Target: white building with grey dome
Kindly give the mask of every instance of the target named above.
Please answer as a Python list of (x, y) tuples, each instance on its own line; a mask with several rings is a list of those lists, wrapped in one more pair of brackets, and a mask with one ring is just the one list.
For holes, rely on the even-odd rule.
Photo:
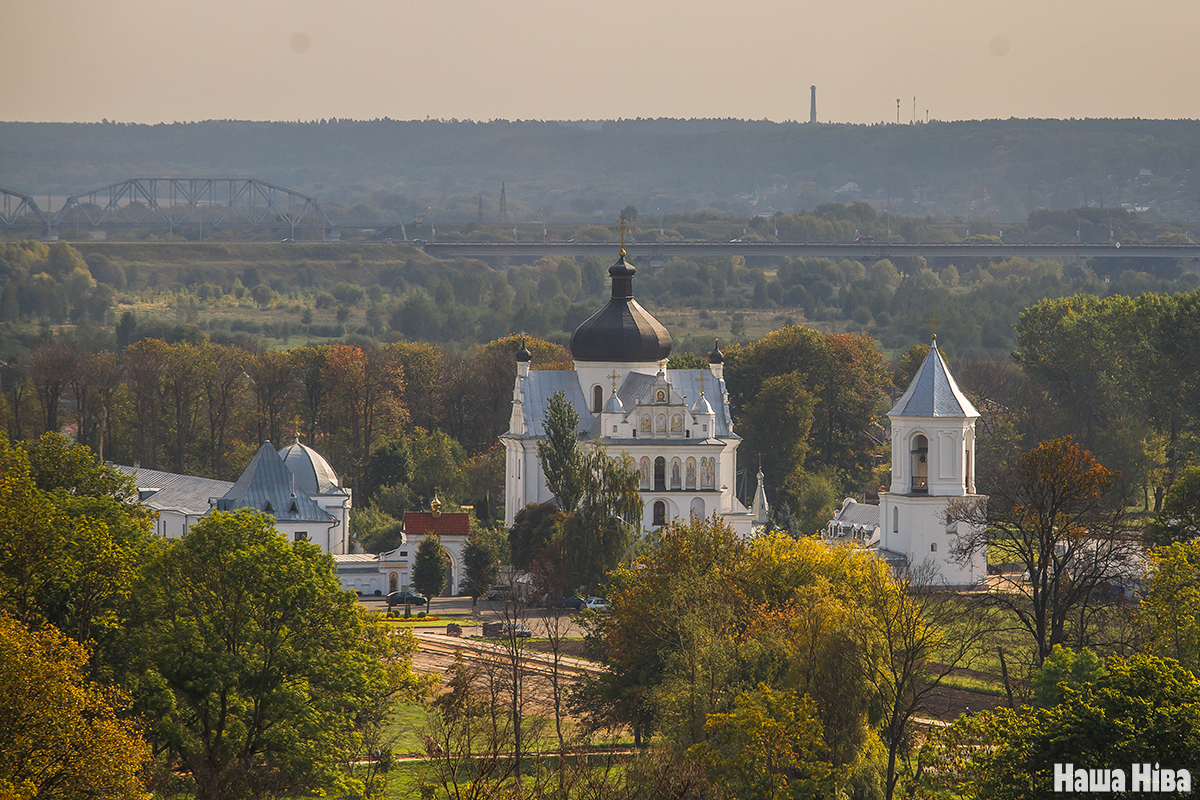
[(551, 396), (561, 391), (578, 413), (580, 444), (601, 443), (613, 457), (626, 452), (638, 467), (644, 506), (643, 529), (653, 529), (673, 520), (720, 515), (739, 535), (751, 535), (751, 515), (735, 495), (736, 453), (741, 440), (733, 428), (723, 374), (723, 355), (717, 346), (710, 355), (707, 369), (666, 369), (672, 346), (671, 333), (634, 299), (632, 282), (636, 271), (622, 252), (609, 271), (613, 287), (609, 301), (575, 330), (570, 342), (574, 370), (532, 370), (530, 352), (523, 346), (516, 356), (516, 371), (509, 431), (500, 437), (506, 449), (506, 524), (511, 525), (517, 512), (529, 504), (553, 501), (537, 455), (537, 444), (544, 436), (544, 422)]
[(184, 536), (193, 525), (213, 510), (234, 511), (245, 508), (254, 509), (274, 517), (277, 529), (292, 541), (307, 540), (319, 546), (326, 554), (343, 555), (350, 553), (349, 521), (353, 495), (326, 460), (315, 450), (297, 441), (277, 451), (270, 442), (264, 442), (236, 483), (126, 466), (114, 467), (133, 478), (142, 503), (160, 514), (155, 529), (162, 537), (177, 538)]

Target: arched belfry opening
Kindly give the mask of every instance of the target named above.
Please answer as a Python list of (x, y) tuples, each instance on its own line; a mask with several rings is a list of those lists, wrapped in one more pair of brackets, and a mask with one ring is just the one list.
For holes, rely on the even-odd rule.
[(600, 414), (603, 408), (603, 388), (599, 385), (595, 385), (593, 388), (593, 413)]
[(915, 494), (927, 494), (929, 490), (928, 481), (928, 459), (929, 449), (927, 436), (919, 434), (913, 437), (910, 453), (911, 461), (911, 492)]

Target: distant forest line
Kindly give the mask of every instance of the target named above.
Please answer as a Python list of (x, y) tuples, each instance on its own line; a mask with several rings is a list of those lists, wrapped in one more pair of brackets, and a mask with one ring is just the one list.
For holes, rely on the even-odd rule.
[[(497, 338), (524, 332), (565, 346), (574, 328), (601, 306), (608, 293), (608, 259), (546, 257), (531, 263), (501, 258), (440, 260), (406, 244), (113, 241), (45, 244), (29, 241), (0, 243), (0, 322), (9, 325), (0, 345), (0, 358), (11, 359), (40, 327), (72, 323), (113, 328), (125, 313), (132, 313), (143, 330), (168, 339), (210, 337), (251, 349), (357, 338), (382, 343), (404, 340), (436, 342), (464, 355)], [(1015, 348), (1015, 325), (1021, 312), (1043, 299), (1082, 293), (1104, 296), (1190, 291), (1200, 285), (1193, 263), (1168, 259), (1060, 259), (910, 258), (869, 262), (815, 258), (750, 259), (725, 257), (636, 262), (635, 295), (671, 329), (678, 353), (707, 354), (714, 339), (748, 342), (784, 324), (803, 323), (824, 331), (870, 334), (890, 356), (925, 338), (935, 315), (949, 353), (970, 357), (1006, 357)], [(868, 203), (828, 204), (808, 214), (754, 220), (746, 238), (770, 236), (772, 224), (818, 240), (843, 239), (857, 231), (930, 242), (940, 231), (919, 217), (880, 217)], [(1156, 223), (1121, 210), (1035, 211), (1026, 223), (1006, 226), (1005, 239), (1054, 241), (1082, 230), (1085, 239), (1106, 237), (1110, 228), (1119, 240), (1153, 242), (1186, 240), (1178, 223)], [(675, 224), (702, 230), (713, 221), (702, 215), (680, 215)], [(997, 229), (977, 222), (971, 240), (995, 240)], [(194, 329), (194, 334), (169, 332), (176, 326)]]
[[(0, 184), (38, 196), (39, 202), (135, 176), (244, 175), (280, 183), (376, 221), (409, 221), (426, 213), (444, 222), (480, 221), (487, 223), (608, 219), (626, 205), (636, 205), (646, 217), (709, 208), (747, 216), (807, 210), (826, 202), (864, 200), (882, 210), (944, 220), (978, 218), (1000, 223), (1023, 219), (1033, 210), (1099, 206), (1127, 207), (1182, 220), (1200, 217), (1200, 188), (1193, 177), (1200, 166), (1200, 122), (1189, 120), (997, 120), (899, 125), (804, 124), (733, 120), (625, 120), (585, 123), (545, 122), (383, 121), (258, 122), (218, 121), (154, 125), (0, 122)], [(499, 205), (502, 184), (506, 191), (506, 217)]]

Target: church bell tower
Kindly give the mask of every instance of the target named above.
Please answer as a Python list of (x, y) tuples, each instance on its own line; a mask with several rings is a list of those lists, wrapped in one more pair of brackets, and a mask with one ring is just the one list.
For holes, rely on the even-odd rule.
[(958, 386), (933, 336), (929, 352), (911, 383), (888, 414), (891, 421), (892, 472), (890, 489), (880, 495), (880, 547), (897, 556), (902, 555), (910, 567), (929, 560), (938, 568), (939, 580), (950, 585), (972, 585), (986, 578), (986, 560), (982, 554), (961, 565), (951, 556), (960, 523), (946, 525), (945, 512), (951, 498), (975, 497), (975, 426), (980, 414)]

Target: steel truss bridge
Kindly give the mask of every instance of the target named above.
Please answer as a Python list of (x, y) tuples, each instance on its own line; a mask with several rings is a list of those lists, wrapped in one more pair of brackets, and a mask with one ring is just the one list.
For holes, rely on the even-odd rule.
[(202, 240), (204, 230), (249, 228), (287, 230), (293, 239), (297, 230), (321, 230), (323, 239), (333, 241), (340, 239), (339, 232), (315, 198), (287, 188), (254, 178), (234, 177), (143, 177), (129, 179), (71, 195), (52, 218), (42, 211), (30, 195), (0, 187), (0, 230), (40, 230), (46, 240), (57, 240), (60, 230), (74, 228), (78, 230), (164, 229), (170, 232), (197, 231)]

